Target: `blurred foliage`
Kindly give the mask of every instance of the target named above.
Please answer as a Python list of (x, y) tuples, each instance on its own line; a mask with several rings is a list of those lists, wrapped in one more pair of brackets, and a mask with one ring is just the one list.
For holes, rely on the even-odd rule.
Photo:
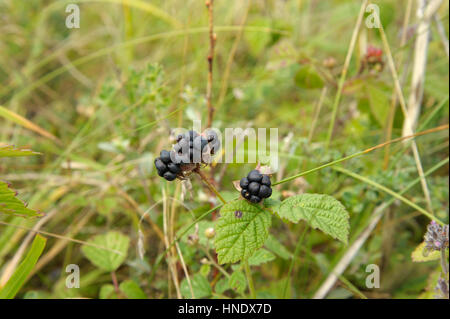
[[(35, 0), (31, 1), (0, 0), (0, 105), (29, 120), (41, 130), (57, 137), (57, 141), (0, 117), (0, 151), (3, 144), (31, 148), (42, 155), (20, 158), (1, 158), (0, 179), (10, 181), (32, 209), (52, 215), (38, 228), (64, 237), (48, 236), (45, 250), (19, 294), (18, 298), (159, 298), (176, 297), (170, 266), (174, 258), (166, 258), (157, 269), (155, 260), (166, 250), (165, 235), (172, 236), (213, 207), (216, 200), (196, 177), (191, 180), (191, 185), (165, 182), (154, 171), (153, 160), (163, 148), (170, 148), (171, 129), (179, 127), (191, 128), (193, 119), (200, 118), (206, 123), (207, 113), (205, 100), (208, 44), (207, 13), (203, 1), (155, 0), (150, 3), (161, 12), (108, 1), (79, 1), (81, 17), (79, 30), (65, 28), (65, 4), (78, 1)], [(272, 179), (278, 180), (357, 152), (385, 141), (393, 91), (393, 81), (388, 67), (359, 72), (367, 45), (383, 48), (378, 30), (362, 27), (347, 75), (331, 145), (327, 150), (325, 142), (338, 82), (360, 6), (358, 1), (252, 0), (240, 42), (237, 36), (249, 2), (215, 0), (214, 21), (217, 38), (214, 65), (213, 102), (217, 108), (213, 126), (222, 129), (229, 127), (278, 127), (280, 170)], [(438, 275), (436, 262), (412, 263), (410, 255), (422, 241), (429, 220), (404, 204), (396, 202), (389, 209), (342, 275), (369, 298), (412, 298), (432, 296)], [(246, 297), (248, 288), (243, 268), (239, 263), (218, 268), (212, 240), (205, 236), (205, 229), (214, 225), (216, 213), (208, 216), (182, 238), (174, 252), (180, 251), (189, 274), (192, 288), (197, 298)], [(274, 188), (273, 200), (306, 192), (332, 195), (342, 203), (350, 214), (350, 244), (361, 233), (377, 206), (389, 200), (390, 196), (334, 170), (327, 168)], [(258, 298), (282, 298), (290, 264), (298, 239), (305, 229), (305, 223), (289, 224), (273, 217), (269, 238), (250, 262)], [(288, 284), (287, 298), (311, 298), (348, 247), (319, 231), (308, 231)], [(391, 144), (388, 165), (384, 165), (385, 148), (344, 162), (342, 166), (398, 192), (419, 176), (413, 156), (406, 143)], [(439, 109), (449, 94), (448, 60), (434, 24), (431, 31), (420, 125), (425, 123), (425, 129), (448, 123), (448, 101)], [(405, 97), (409, 96), (416, 21), (413, 13), (408, 30), (402, 30), (406, 1), (382, 0), (377, 2), (395, 61), (402, 55), (404, 64), (396, 67), (406, 77), (402, 84)], [(40, 220), (0, 215), (0, 286), (8, 267), (28, 234), (26, 229), (34, 227)], [(442, 131), (418, 138), (417, 143), (425, 171), (448, 156), (448, 132)], [(448, 164), (427, 178), (434, 214), (448, 224)], [(219, 164), (212, 172), (224, 197), (231, 199), (239, 196), (231, 183), (249, 172), (254, 164)], [(381, 289), (366, 289), (366, 264), (379, 264), (381, 271)], [(69, 264), (80, 265), (81, 283), (78, 289), (67, 289), (65, 267)], [(182, 296), (191, 297), (191, 290), (181, 262), (177, 257), (175, 269)], [(343, 281), (338, 281), (328, 298), (358, 298)], [(422, 208), (427, 205), (421, 188), (418, 184), (404, 195)], [(403, 116), (398, 105), (393, 118), (393, 138), (401, 136)], [(448, 35), (448, 1), (438, 12)], [(123, 251), (123, 259), (110, 258), (109, 252), (88, 243)], [(111, 233), (121, 238), (119, 248), (107, 238)], [(318, 114), (318, 102), (324, 86), (328, 88)], [(408, 32), (406, 46), (399, 45), (402, 32)], [(222, 105), (218, 100), (221, 89), (225, 90)], [(235, 45), (236, 51), (229, 65), (228, 60)]]

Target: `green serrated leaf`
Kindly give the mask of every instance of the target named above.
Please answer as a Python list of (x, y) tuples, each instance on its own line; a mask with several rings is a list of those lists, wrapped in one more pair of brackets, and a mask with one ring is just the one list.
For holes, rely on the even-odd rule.
[(32, 150), (26, 149), (17, 149), (10, 145), (0, 145), (0, 158), (3, 157), (13, 157), (28, 156), (37, 155), (41, 153), (33, 152)]
[(337, 239), (347, 244), (348, 243), (349, 227), (349, 215), (344, 206), (338, 201), (329, 195), (319, 194), (303, 194), (290, 197), (282, 202), (279, 208), (278, 213), (281, 218), (297, 223), (301, 220), (305, 220), (309, 225), (316, 229), (316, 228)]
[[(258, 206), (250, 203), (245, 200), (236, 200), (224, 205), (220, 212), (220, 217), (217, 222), (216, 229), (215, 245), (218, 256), (218, 260), (220, 264), (228, 263), (232, 263), (249, 258), (253, 253), (263, 245), (268, 236), (269, 228), (271, 224), (271, 214)], [(238, 210), (240, 212), (235, 214)]]
[(42, 214), (34, 210), (27, 208), (25, 204), (20, 200), (16, 196), (16, 192), (9, 188), (9, 186), (7, 183), (0, 181), (0, 214), (6, 214), (19, 216), (24, 217), (30, 217), (41, 216)]
[(135, 281), (131, 280), (126, 280), (119, 285), (120, 290), (123, 292), (128, 299), (147, 299), (146, 295)]
[[(105, 234), (96, 236), (89, 240), (88, 242), (100, 247), (84, 245), (82, 246), (82, 250), (85, 256), (95, 265), (101, 269), (110, 272), (116, 270), (124, 261), (126, 257), (129, 246), (129, 238), (119, 232), (112, 231)], [(107, 248), (106, 250), (99, 247)]]
[[(190, 279), (195, 298), (203, 298), (207, 297), (211, 295), (212, 291), (211, 287), (208, 281), (202, 274), (198, 273), (193, 276)], [(181, 293), (185, 298), (192, 298), (191, 292), (186, 278), (184, 278), (182, 282), (180, 287)]]
[(413, 252), (411, 253), (411, 257), (413, 262), (425, 262), (439, 260), (441, 257), (441, 252), (439, 251), (434, 250), (427, 253), (425, 249), (425, 242), (422, 242), (421, 244), (417, 246)]
[(265, 249), (260, 249), (256, 251), (248, 260), (249, 265), (253, 266), (257, 266), (271, 261), (275, 259), (275, 255), (273, 254), (269, 251)]

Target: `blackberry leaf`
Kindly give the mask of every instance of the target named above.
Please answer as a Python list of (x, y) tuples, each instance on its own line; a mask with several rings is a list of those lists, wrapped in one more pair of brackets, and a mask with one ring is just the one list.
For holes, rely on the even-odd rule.
[(34, 210), (27, 208), (25, 203), (16, 197), (16, 192), (10, 188), (8, 184), (0, 180), (0, 214), (12, 215), (24, 217), (29, 217), (42, 216), (42, 214)]
[[(252, 256), (255, 251), (261, 248), (268, 236), (269, 228), (271, 224), (271, 214), (257, 206), (250, 203), (244, 200), (235, 200), (223, 206), (220, 212), (221, 216), (218, 220), (216, 227), (215, 247), (218, 254), (218, 260), (220, 264), (229, 263), (233, 263), (241, 260), (245, 260)], [(242, 212), (242, 217), (237, 218), (235, 214), (236, 210)]]
[(292, 222), (297, 223), (301, 220), (305, 220), (309, 225), (316, 229), (319, 229), (329, 235), (341, 241), (346, 244), (348, 243), (349, 229), (349, 215), (344, 206), (338, 201), (329, 195), (317, 194), (303, 194), (290, 197), (283, 201), (280, 205), (278, 210), (278, 215), (282, 218)]

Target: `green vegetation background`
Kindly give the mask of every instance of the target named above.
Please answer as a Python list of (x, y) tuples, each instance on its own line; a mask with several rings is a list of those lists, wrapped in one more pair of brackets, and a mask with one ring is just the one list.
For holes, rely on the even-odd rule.
[[(49, 215), (37, 228), (63, 237), (47, 236), (47, 245), (30, 278), (19, 293), (18, 298), (53, 298), (76, 297), (103, 298), (173, 298), (177, 295), (165, 260), (156, 271), (157, 275), (149, 280), (157, 256), (165, 250), (164, 242), (155, 229), (171, 236), (211, 207), (212, 196), (196, 177), (192, 181), (192, 188), (182, 200), (180, 182), (164, 182), (155, 173), (153, 161), (161, 149), (169, 149), (170, 128), (189, 126), (195, 118), (207, 119), (205, 96), (207, 79), (208, 17), (204, 2), (191, 0), (149, 1), (69, 1), (79, 4), (81, 17), (79, 30), (65, 28), (67, 1), (24, 1), (0, 0), (0, 105), (26, 118), (40, 129), (34, 131), (0, 117), (0, 143), (28, 147), (43, 154), (39, 156), (1, 160), (0, 179), (9, 181), (29, 207)], [(385, 141), (394, 85), (389, 67), (359, 72), (368, 45), (384, 49), (378, 30), (362, 26), (351, 61), (330, 146), (326, 149), (326, 140), (339, 78), (360, 8), (360, 1), (251, 1), (216, 1), (214, 5), (214, 25), (217, 36), (214, 64), (213, 103), (216, 108), (213, 127), (275, 127), (279, 129), (281, 170), (273, 179), (278, 180), (381, 143)], [(359, 298), (361, 293), (370, 298), (417, 298), (434, 285), (436, 263), (412, 263), (411, 253), (422, 240), (429, 220), (404, 203), (392, 205), (327, 297), (334, 298)], [(377, 206), (390, 199), (389, 195), (330, 167), (281, 186), (273, 196), (280, 197), (304, 192), (329, 194), (341, 201), (351, 215), (350, 242), (362, 230)], [(185, 236), (179, 246), (199, 297), (246, 297), (243, 273), (228, 264), (224, 270), (234, 277), (229, 281), (216, 267), (204, 263), (215, 250), (202, 233), (213, 223), (210, 215), (199, 227), (200, 241), (195, 246)], [(251, 266), (258, 298), (282, 298), (291, 256), (305, 224), (287, 224), (274, 219), (263, 263)], [(347, 247), (319, 232), (309, 231), (292, 273), (288, 298), (311, 298)], [(385, 148), (343, 163), (343, 167), (398, 192), (417, 177), (416, 164), (409, 148), (403, 142), (391, 146), (388, 156)], [(426, 71), (424, 96), (419, 123), (424, 130), (448, 123), (449, 62), (436, 28), (432, 24)], [(404, 75), (402, 85), (404, 96), (409, 96), (416, 21), (413, 9), (406, 46), (399, 46), (407, 1), (376, 0), (395, 62), (401, 55), (404, 63), (396, 68)], [(42, 220), (0, 215), (0, 238), (0, 281), (31, 233), (26, 229), (35, 227)], [(79, 243), (109, 233), (128, 246), (126, 258), (100, 266), (89, 261), (93, 251)], [(417, 138), (423, 168), (427, 170), (448, 156), (448, 131), (442, 131)], [(448, 164), (427, 178), (434, 214), (448, 224), (448, 169)], [(238, 195), (231, 183), (248, 173), (253, 166), (249, 164), (220, 164), (214, 169), (219, 191), (229, 199)], [(381, 289), (366, 289), (366, 264), (378, 264), (381, 270)], [(67, 264), (79, 264), (82, 281), (79, 290), (65, 287)], [(422, 208), (428, 206), (418, 184), (404, 195)], [(398, 105), (393, 122), (393, 138), (401, 136), (403, 116)], [(181, 263), (177, 262), (178, 278), (183, 296), (190, 297)], [(448, 1), (438, 12), (448, 35)], [(166, 232), (163, 223), (164, 210), (173, 217)], [(324, 96), (319, 115), (318, 106), (322, 92)]]

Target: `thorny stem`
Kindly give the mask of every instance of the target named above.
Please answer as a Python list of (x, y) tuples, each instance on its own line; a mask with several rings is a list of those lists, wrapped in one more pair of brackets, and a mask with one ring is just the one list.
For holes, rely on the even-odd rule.
[(208, 10), (209, 20), (209, 38), (210, 40), (209, 53), (207, 58), (208, 62), (208, 77), (206, 97), (208, 110), (208, 117), (207, 128), (211, 127), (215, 110), (212, 104), (212, 94), (213, 72), (213, 68), (214, 50), (216, 38), (213, 28), (214, 24), (213, 15), (213, 4), (214, 0), (206, 0), (206, 6)]
[(250, 294), (250, 295), (252, 299), (256, 299), (256, 295), (253, 281), (250, 269), (248, 262), (248, 260), (245, 260), (243, 264), (244, 264), (245, 271), (248, 283)]
[(197, 173), (210, 190), (220, 199), (223, 204), (226, 204), (226, 201), (215, 188), (209, 181), (208, 179), (199, 168), (198, 168), (193, 171), (196, 173)]

